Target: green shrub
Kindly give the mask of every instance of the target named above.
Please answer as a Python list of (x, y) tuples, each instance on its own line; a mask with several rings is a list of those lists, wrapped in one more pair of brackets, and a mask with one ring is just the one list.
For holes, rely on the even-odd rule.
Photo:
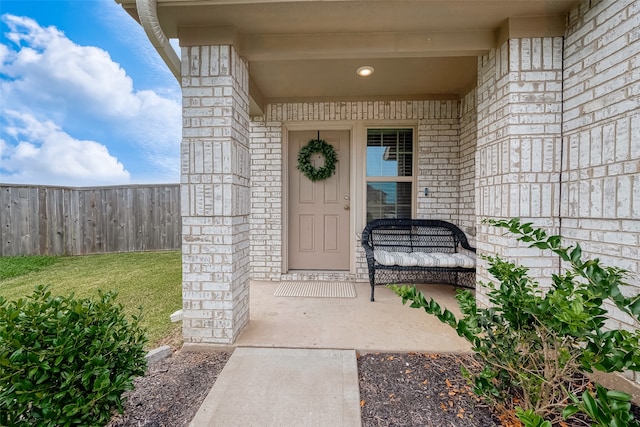
[(631, 396), (627, 393), (616, 391), (610, 391), (600, 385), (596, 385), (596, 392), (595, 396), (589, 391), (585, 391), (582, 395), (581, 401), (574, 395), (570, 396), (574, 404), (567, 406), (563, 411), (563, 417), (567, 418), (580, 411), (586, 414), (591, 420), (596, 423), (591, 426), (602, 427), (632, 427), (640, 425), (634, 418), (631, 412)]
[[(422, 308), (453, 328), (472, 344), (472, 348), (485, 366), (477, 376), (467, 373), (476, 393), (493, 402), (511, 405), (515, 395), (520, 406), (519, 414), (531, 421), (531, 425), (543, 425), (543, 418), (551, 417), (554, 422), (560, 420), (562, 411), (577, 394), (582, 395), (583, 389), (572, 381), (582, 372), (640, 370), (640, 333), (637, 328), (633, 331), (605, 329), (607, 311), (603, 306), (605, 299), (610, 301), (620, 310), (638, 320), (640, 313), (640, 296), (626, 297), (621, 291), (625, 286), (625, 271), (618, 268), (602, 266), (598, 259), (582, 261), (581, 246), (562, 247), (560, 236), (549, 236), (542, 230), (514, 219), (509, 221), (487, 221), (492, 225), (508, 229), (519, 240), (537, 248), (555, 253), (565, 263), (566, 271), (553, 275), (550, 289), (541, 289), (535, 281), (529, 277), (527, 269), (495, 256), (488, 256), (489, 272), (497, 279), (497, 283), (479, 283), (486, 288), (490, 306), (482, 309), (477, 307), (474, 295), (469, 291), (459, 292), (456, 297), (463, 317), (459, 321), (451, 311), (444, 309), (433, 299), (428, 300), (414, 288), (393, 286), (393, 290), (402, 297), (404, 303), (411, 301), (411, 307)], [(586, 405), (574, 405), (571, 410), (582, 410)]]
[(122, 410), (122, 393), (133, 388), (133, 378), (144, 374), (146, 367), (145, 350), (146, 334), (139, 324), (141, 316), (132, 316), (130, 320), (124, 314), (122, 305), (114, 303), (115, 293), (100, 293), (99, 300), (77, 299), (72, 295), (68, 297), (52, 296), (46, 287), (38, 286), (30, 297), (9, 302), (0, 296), (0, 425), (31, 426), (102, 425), (108, 421), (114, 409)]

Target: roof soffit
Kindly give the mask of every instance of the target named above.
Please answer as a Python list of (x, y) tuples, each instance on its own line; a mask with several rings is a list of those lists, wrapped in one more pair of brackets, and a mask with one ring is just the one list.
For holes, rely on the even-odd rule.
[[(262, 99), (255, 104), (270, 102), (277, 99), (343, 97), (390, 97), (459, 96), (475, 85), (477, 57), (511, 37), (563, 35), (566, 12), (578, 2), (574, 0), (362, 0), (355, 1), (334, 0), (158, 0), (158, 16), (163, 29), (169, 38), (179, 38), (181, 46), (224, 44), (233, 44), (249, 62), (252, 92)], [(365, 80), (354, 75), (359, 65), (374, 65), (376, 71), (372, 77)], [(117, 0), (127, 9), (136, 0)]]

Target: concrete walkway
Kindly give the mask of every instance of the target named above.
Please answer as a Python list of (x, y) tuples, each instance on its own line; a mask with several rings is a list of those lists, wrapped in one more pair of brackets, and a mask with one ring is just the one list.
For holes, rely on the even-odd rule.
[[(356, 352), (400, 352), (453, 353), (470, 351), (469, 344), (448, 327), (423, 311), (403, 306), (399, 297), (386, 288), (376, 289), (376, 302), (369, 302), (369, 286), (365, 283), (356, 284), (357, 298), (310, 298), (273, 296), (278, 283), (256, 282), (251, 284), (251, 320), (235, 343), (236, 348), (192, 422), (191, 427), (217, 426), (304, 427), (309, 426), (348, 427), (361, 425)], [(454, 288), (446, 286), (430, 285), (419, 288), (458, 315)], [(185, 350), (207, 350), (206, 346), (185, 345)]]
[(360, 426), (359, 386), (355, 350), (346, 350), (237, 348), (232, 355), (191, 423), (192, 427), (215, 426), (260, 426)]

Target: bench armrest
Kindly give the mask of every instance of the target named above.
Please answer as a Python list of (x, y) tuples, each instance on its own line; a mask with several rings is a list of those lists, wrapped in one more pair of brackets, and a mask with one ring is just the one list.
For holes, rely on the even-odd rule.
[(361, 240), (361, 244), (365, 251), (366, 259), (367, 257), (367, 262), (371, 265), (373, 265), (374, 259), (374, 251), (373, 247), (370, 242), (370, 233), (372, 231), (367, 228), (366, 227), (362, 234)]

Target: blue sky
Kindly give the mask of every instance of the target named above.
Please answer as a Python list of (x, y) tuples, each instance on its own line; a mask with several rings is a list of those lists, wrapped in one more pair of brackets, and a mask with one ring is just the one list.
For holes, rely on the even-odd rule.
[(0, 182), (76, 186), (179, 182), (179, 152), (181, 129), (181, 97), (179, 84), (149, 42), (142, 28), (113, 0), (0, 0)]

